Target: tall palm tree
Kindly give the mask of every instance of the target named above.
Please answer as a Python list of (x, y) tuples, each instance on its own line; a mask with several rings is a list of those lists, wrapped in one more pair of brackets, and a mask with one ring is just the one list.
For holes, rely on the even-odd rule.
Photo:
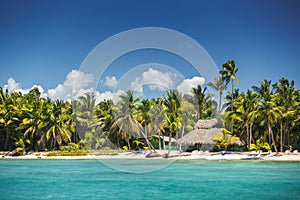
[(173, 113), (168, 113), (166, 117), (166, 123), (167, 127), (169, 130), (169, 138), (168, 149), (167, 158), (170, 155), (172, 139), (172, 137), (175, 131), (177, 131), (180, 124), (179, 118)]
[(8, 90), (4, 93), (2, 88), (0, 86), (0, 124), (3, 128), (2, 131), (2, 135), (6, 135), (2, 138), (6, 138), (4, 140), (4, 146), (3, 150), (11, 150), (11, 144), (13, 144), (12, 137), (13, 139), (13, 134), (16, 133), (16, 130), (19, 125), (19, 119), (21, 115), (20, 110), (20, 106), (22, 103), (22, 97), (21, 93), (16, 93), (8, 94)]
[(36, 94), (32, 94), (30, 91), (28, 94), (24, 95), (24, 98), (21, 109), (23, 114), (22, 119), (22, 121), (19, 126), (20, 130), (24, 131), (24, 138), (26, 138), (30, 139), (30, 141), (31, 149), (36, 150), (38, 149), (40, 145), (37, 145), (41, 142), (41, 138), (42, 130), (39, 128), (44, 125), (43, 124), (47, 123), (44, 119), (47, 114), (45, 104), (48, 102), (44, 99), (40, 99)]
[(208, 82), (207, 85), (208, 86), (212, 88), (214, 90), (219, 92), (219, 100), (218, 111), (221, 112), (222, 104), (222, 100), (223, 92), (226, 88), (226, 84), (225, 86), (224, 81), (221, 76), (217, 76), (216, 78), (215, 76), (214, 82)]
[(227, 113), (228, 117), (241, 123), (242, 125), (239, 127), (245, 127), (246, 129), (246, 140), (247, 148), (250, 149), (252, 138), (252, 128), (253, 122), (257, 116), (255, 113), (257, 112), (256, 109), (258, 102), (257, 95), (252, 90), (248, 90), (246, 95), (243, 91), (236, 99), (235, 98), (234, 104), (236, 108), (234, 111), (228, 111)]
[[(237, 86), (239, 84), (238, 79), (236, 75), (238, 68), (235, 67), (235, 62), (232, 60), (228, 61), (226, 61), (222, 66), (222, 70), (220, 72), (222, 78), (225, 83), (226, 87), (228, 85), (231, 80), (231, 90), (232, 100), (231, 107), (231, 111), (233, 111), (234, 107), (233, 109), (234, 93), (234, 81)], [(231, 122), (231, 132), (233, 132), (233, 122)]]
[(64, 108), (65, 104), (63, 101), (57, 100), (54, 102), (50, 102), (47, 106), (47, 112), (50, 114), (44, 118), (44, 121), (47, 122), (40, 127), (45, 133), (45, 137), (46, 141), (50, 144), (50, 149), (57, 149), (60, 145), (64, 144), (68, 144), (71, 140), (72, 135), (74, 130), (70, 123), (68, 123), (71, 117), (71, 116), (64, 112)]
[[(171, 90), (167, 92), (167, 97), (164, 97), (165, 104), (167, 112), (166, 119), (170, 123), (176, 122), (176, 130), (175, 129), (176, 135), (176, 139), (178, 139), (179, 135), (179, 130), (181, 118), (181, 106), (183, 99), (182, 95), (177, 91), (179, 90)], [(172, 130), (170, 130), (170, 135), (172, 134)], [(175, 127), (175, 126), (172, 125), (172, 127)], [(168, 139), (171, 141), (171, 138)], [(168, 127), (169, 129), (169, 126)]]
[(199, 119), (202, 119), (203, 117), (203, 109), (207, 101), (208, 97), (206, 96), (206, 92), (207, 88), (206, 87), (202, 88), (199, 84), (197, 87), (193, 88), (192, 87), (192, 92), (194, 96), (194, 97), (196, 100), (198, 109), (198, 113)]
[(272, 144), (276, 152), (278, 152), (276, 144), (276, 142), (272, 128), (272, 127), (275, 123), (281, 116), (282, 112), (280, 111), (282, 110), (281, 106), (276, 105), (275, 99), (276, 97), (271, 91), (270, 87), (271, 83), (271, 81), (264, 80), (263, 82), (260, 82), (260, 87), (254, 86), (251, 88), (255, 91), (261, 96), (258, 108), (258, 111), (262, 117), (262, 122), (266, 124), (268, 129), (269, 143), (273, 142), (272, 143)]
[(164, 102), (162, 98), (158, 98), (157, 100), (151, 100), (155, 102), (151, 103), (153, 104), (152, 108), (150, 111), (150, 116), (153, 127), (153, 129), (154, 133), (158, 135), (159, 138), (158, 147), (160, 151), (162, 149), (161, 144), (161, 136), (163, 128), (166, 118), (165, 119), (166, 111), (166, 107), (164, 106)]
[(284, 141), (283, 136), (288, 134), (289, 127), (291, 127), (291, 120), (290, 120), (294, 112), (294, 105), (296, 94), (295, 96), (294, 81), (289, 82), (287, 79), (283, 78), (282, 77), (279, 81), (279, 85), (278, 83), (272, 84), (275, 89), (276, 97), (276, 101), (277, 105), (282, 107), (282, 116), (280, 120), (280, 152), (283, 152)]
[(141, 124), (144, 128), (144, 132), (147, 138), (148, 134), (148, 126), (151, 121), (150, 111), (152, 107), (151, 102), (147, 99), (143, 99), (139, 105), (137, 106), (138, 114), (141, 117), (140, 122), (141, 120)]

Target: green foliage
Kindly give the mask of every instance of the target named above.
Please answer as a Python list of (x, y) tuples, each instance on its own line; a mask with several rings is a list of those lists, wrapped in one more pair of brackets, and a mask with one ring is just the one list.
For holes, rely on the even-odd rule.
[[(199, 118), (213, 118), (217, 112), (217, 104), (212, 96), (205, 87), (197, 86), (190, 91), (192, 95), (187, 94), (183, 95), (176, 90), (169, 90), (165, 96), (151, 100), (135, 98), (133, 91), (127, 91), (120, 96), (120, 101), (116, 104), (111, 100), (105, 100), (96, 105), (96, 100), (92, 94), (86, 94), (70, 103), (59, 100), (55, 101), (41, 97), (39, 90), (35, 88), (25, 95), (18, 92), (9, 93), (0, 87), (0, 150), (10, 151), (14, 149), (18, 151), (42, 151), (49, 150), (50, 154), (68, 154), (81, 152), (86, 153), (83, 146), (90, 150), (103, 150), (106, 146), (108, 151), (117, 148), (122, 149), (126, 145), (128, 151), (136, 147), (153, 150), (148, 139), (150, 135), (166, 136), (178, 138), (191, 131)], [(225, 119), (225, 127), (242, 140), (247, 145), (247, 149), (270, 149), (265, 145), (261, 144), (261, 141), (266, 141), (271, 144), (273, 149), (283, 151), (285, 147), (292, 146), (297, 149), (297, 143), (300, 137), (300, 91), (295, 88), (294, 82), (281, 77), (278, 83), (273, 84), (269, 81), (265, 80), (245, 92), (240, 93), (238, 89), (234, 89), (234, 85), (239, 84), (236, 75), (238, 69), (233, 61), (227, 61), (222, 66), (219, 77), (215, 79), (214, 83), (208, 83), (209, 87), (219, 92), (219, 97), (231, 81), (231, 92), (228, 91), (224, 105), (225, 112), (219, 115)], [(227, 133), (215, 139), (220, 149), (227, 149), (230, 145), (230, 138)], [(164, 144), (159, 142), (159, 149)], [(218, 98), (220, 103), (222, 99)]]
[(258, 151), (263, 150), (270, 151), (271, 149), (270, 144), (264, 141), (263, 142), (263, 138), (261, 138), (257, 140), (256, 143), (257, 144), (251, 144), (250, 149), (250, 150), (254, 150)]
[(240, 140), (240, 138), (236, 136), (233, 136), (229, 135), (229, 131), (224, 128), (222, 131), (222, 135), (218, 135), (213, 137), (212, 139), (215, 141), (216, 141), (215, 146), (220, 150), (227, 150), (230, 144), (231, 145), (235, 143), (235, 142)]

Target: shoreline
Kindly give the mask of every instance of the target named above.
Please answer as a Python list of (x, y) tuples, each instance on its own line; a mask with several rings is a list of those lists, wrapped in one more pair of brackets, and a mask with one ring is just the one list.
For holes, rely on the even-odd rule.
[(157, 153), (156, 156), (150, 157), (147, 156), (149, 152), (140, 154), (133, 152), (120, 153), (116, 155), (95, 155), (89, 154), (85, 156), (48, 156), (42, 153), (37, 156), (35, 153), (29, 155), (13, 156), (7, 156), (1, 155), (0, 160), (87, 160), (96, 159), (100, 160), (115, 159), (140, 160), (154, 160), (158, 159), (163, 160), (209, 160), (207, 161), (214, 160), (226, 160), (230, 161), (231, 160), (235, 161), (242, 160), (276, 161), (295, 161), (300, 162), (300, 153), (293, 153), (287, 154), (281, 153), (276, 155), (276, 153), (266, 154), (254, 154), (251, 152), (235, 153), (231, 153), (223, 155), (218, 152), (212, 153), (182, 153), (180, 154), (175, 151), (171, 151), (169, 159), (162, 156), (168, 151), (158, 151), (158, 155)]

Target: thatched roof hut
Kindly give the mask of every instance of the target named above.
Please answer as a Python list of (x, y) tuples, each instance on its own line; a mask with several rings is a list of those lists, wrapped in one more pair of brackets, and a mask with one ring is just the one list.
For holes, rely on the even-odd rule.
[(222, 120), (213, 119), (211, 120), (199, 120), (192, 131), (188, 133), (180, 139), (178, 141), (179, 144), (186, 146), (186, 145), (190, 145), (192, 146), (196, 144), (213, 144), (216, 142), (212, 140), (213, 137), (218, 135), (222, 135), (223, 124)]
[(216, 119), (211, 119), (209, 120), (198, 120), (198, 121), (194, 127), (194, 129), (203, 129), (218, 128), (222, 128), (220, 129), (224, 128), (224, 125), (222, 120)]
[(180, 139), (179, 139), (178, 143), (180, 143), (185, 146), (188, 145), (192, 146), (196, 144), (213, 144), (216, 142), (211, 139), (215, 136), (223, 134), (222, 133), (220, 128), (212, 128), (210, 129), (195, 129), (190, 132), (184, 136)]

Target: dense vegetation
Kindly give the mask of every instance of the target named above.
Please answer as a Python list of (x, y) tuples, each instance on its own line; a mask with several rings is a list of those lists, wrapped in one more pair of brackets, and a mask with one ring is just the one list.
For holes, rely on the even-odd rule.
[[(220, 77), (216, 77), (214, 83), (207, 83), (207, 86), (217, 91), (219, 95), (215, 97), (207, 92), (207, 88), (199, 86), (192, 89), (192, 95), (182, 95), (176, 90), (171, 90), (163, 97), (149, 100), (134, 97), (133, 91), (127, 91), (120, 96), (120, 101), (115, 104), (110, 100), (105, 100), (96, 105), (93, 95), (87, 94), (71, 102), (41, 98), (37, 87), (26, 94), (16, 93), (9, 93), (0, 87), (0, 151), (10, 151), (16, 149), (20, 151), (39, 151), (64, 149), (83, 149), (83, 145), (88, 149), (119, 148), (123, 149), (154, 148), (149, 140), (158, 140), (152, 135), (165, 136), (179, 138), (191, 130), (198, 119), (204, 119), (217, 117), (224, 119), (227, 130), (245, 142), (244, 150), (259, 148), (261, 144), (269, 144), (274, 151), (283, 151), (292, 147), (297, 149), (300, 133), (300, 92), (294, 88), (294, 82), (281, 77), (278, 83), (273, 84), (269, 81), (265, 80), (254, 86), (246, 91), (241, 92), (233, 86), (238, 85), (237, 72), (234, 61), (228, 61), (221, 66)], [(223, 104), (222, 95), (227, 88), (231, 91), (227, 93)], [(158, 148), (162, 148), (160, 142)]]

